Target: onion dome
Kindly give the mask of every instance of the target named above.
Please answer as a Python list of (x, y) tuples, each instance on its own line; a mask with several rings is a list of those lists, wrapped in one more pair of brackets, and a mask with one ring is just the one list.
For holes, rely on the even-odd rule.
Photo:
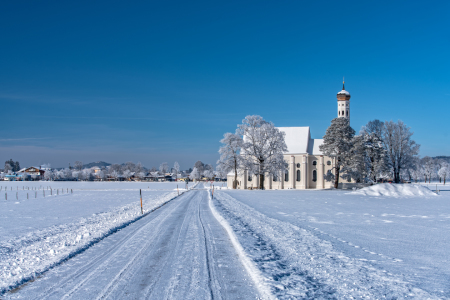
[(343, 81), (343, 89), (339, 92), (337, 94), (337, 100), (350, 100), (350, 96), (351, 97), (349, 92), (345, 90), (345, 81)]

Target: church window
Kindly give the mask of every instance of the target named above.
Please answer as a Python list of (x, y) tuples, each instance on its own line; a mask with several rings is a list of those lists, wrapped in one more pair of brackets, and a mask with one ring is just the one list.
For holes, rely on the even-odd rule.
[(340, 116), (340, 111), (338, 111), (338, 115)]
[(349, 176), (347, 179), (347, 182), (351, 183), (349, 182), (351, 182), (351, 178)]
[(300, 174), (300, 170), (297, 170), (297, 176), (296, 181), (300, 181), (301, 179)]
[(317, 174), (316, 170), (313, 170), (312, 177), (312, 181), (315, 182), (317, 181)]
[(344, 116), (344, 111), (342, 111), (342, 116)]
[(327, 165), (331, 165), (331, 161), (327, 161)]
[(250, 175), (248, 175), (248, 181), (252, 181), (252, 176)]
[(313, 161), (313, 164), (314, 166), (317, 165), (317, 161)]
[(274, 182), (278, 181), (277, 175), (275, 173), (273, 176), (273, 180)]
[(301, 164), (297, 163), (297, 168), (300, 168), (300, 165)]
[(285, 180), (286, 182), (289, 181), (289, 175), (288, 171), (285, 171)]

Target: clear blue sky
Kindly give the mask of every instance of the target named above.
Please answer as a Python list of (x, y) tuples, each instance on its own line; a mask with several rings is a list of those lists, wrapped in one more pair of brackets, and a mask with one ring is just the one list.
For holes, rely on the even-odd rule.
[(134, 1), (3, 1), (0, 5), (0, 101), (2, 110), (0, 132), (0, 163), (10, 158), (20, 161), (22, 166), (50, 163), (55, 167), (63, 167), (79, 159), (85, 163), (102, 160), (112, 163), (140, 161), (147, 167), (179, 161), (184, 170), (199, 160), (214, 164), (218, 158), (219, 141), (225, 132), (232, 132), (247, 114), (257, 114), (279, 126), (310, 126), (313, 138), (322, 138), (332, 118), (336, 117), (336, 94), (342, 87), (342, 75), (351, 94), (351, 126), (357, 131), (370, 120), (402, 120), (415, 131), (413, 138), (422, 145), (421, 156), (450, 155), (449, 117), (450, 113), (450, 1)]

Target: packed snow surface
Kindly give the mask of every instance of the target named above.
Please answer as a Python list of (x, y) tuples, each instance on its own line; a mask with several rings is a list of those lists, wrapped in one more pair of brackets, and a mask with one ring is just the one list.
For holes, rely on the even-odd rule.
[(192, 190), (174, 199), (155, 211), (123, 228), (56, 267), (43, 274), (31, 282), (3, 295), (2, 299), (171, 299), (187, 300), (192, 299), (261, 299), (257, 286), (247, 273), (225, 231), (210, 209), (210, 199), (209, 192), (205, 190)]
[(372, 196), (398, 197), (406, 197), (429, 196), (437, 196), (437, 194), (426, 187), (416, 184), (395, 184), (385, 183), (383, 184), (378, 184), (358, 190), (351, 192), (351, 194), (359, 195)]
[(44, 272), (91, 246), (105, 237), (142, 217), (139, 190), (142, 189), (142, 196), (144, 216), (153, 210), (177, 196), (177, 183), (141, 183), (103, 182), (1, 182), (1, 196), (7, 195), (7, 200), (0, 200), (0, 293), (4, 292), (38, 276)]
[(442, 188), (441, 196), (411, 196), (405, 197), (369, 196), (338, 190), (274, 190), (270, 191), (228, 190), (215, 192), (214, 205), (218, 211), (231, 226), (244, 250), (263, 275), (272, 292), (280, 299), (304, 298), (309, 299), (383, 299), (410, 298), (419, 299), (450, 298), (450, 251), (450, 241), (447, 237), (450, 229), (450, 190)]

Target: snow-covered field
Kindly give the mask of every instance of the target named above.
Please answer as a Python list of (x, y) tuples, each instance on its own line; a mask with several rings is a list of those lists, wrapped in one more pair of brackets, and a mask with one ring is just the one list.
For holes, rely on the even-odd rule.
[(448, 238), (450, 227), (450, 191), (442, 191), (439, 197), (422, 186), (404, 185), (399, 188), (389, 184), (385, 184), (353, 192), (337, 190), (307, 190), (255, 191), (229, 190), (216, 192), (214, 204), (219, 213), (229, 222), (242, 246), (264, 276), (273, 293), (280, 299), (301, 298), (375, 299), (388, 298), (450, 298), (450, 242)]
[[(440, 196), (434, 193), (437, 183), (425, 184), (396, 185), (385, 184), (354, 191), (330, 190), (229, 190), (223, 182), (214, 185), (213, 213), (226, 229), (243, 264), (257, 286), (267, 288), (277, 299), (389, 299), (406, 298), (421, 299), (450, 298), (450, 241), (447, 237), (450, 229), (450, 187), (439, 184)], [(213, 277), (223, 271), (224, 264), (214, 265), (213, 253), (206, 256), (207, 249), (221, 251), (231, 245), (218, 228), (213, 231), (217, 236), (212, 241), (207, 241), (205, 228), (211, 230), (213, 223), (203, 191), (192, 191), (151, 214), (153, 210), (163, 205), (178, 195), (177, 188), (185, 188), (185, 183), (65, 182), (0, 182), (0, 294), (45, 273), (44, 278), (59, 278), (59, 272), (70, 274), (84, 269), (81, 258), (97, 257), (98, 253), (94, 248), (106, 249), (115, 242), (115, 236), (129, 236), (127, 232), (143, 225), (150, 234), (161, 218), (177, 222), (179, 230), (187, 233), (183, 240), (190, 246), (192, 232), (200, 233), (197, 239), (206, 252), (198, 251), (196, 246), (189, 251), (179, 245), (180, 234), (175, 234), (174, 243), (180, 248), (167, 256), (195, 257), (200, 265), (209, 264), (218, 271)], [(178, 263), (161, 261), (162, 264), (175, 265), (175, 269), (160, 268), (183, 286), (180, 270), (187, 266), (179, 259)], [(105, 267), (105, 272), (112, 272), (107, 265), (115, 266), (115, 258), (111, 262), (89, 272), (94, 287), (96, 274)], [(33, 294), (33, 282), (28, 289), (23, 287), (6, 298)], [(132, 245), (123, 245), (124, 253), (120, 252), (117, 259), (127, 266), (134, 258), (122, 257), (128, 250)], [(149, 218), (141, 219), (139, 189), (142, 189), (144, 213)], [(159, 250), (149, 241), (146, 249), (156, 255)], [(36, 290), (45, 289), (45, 279), (35, 283)], [(185, 206), (196, 209), (180, 219)], [(200, 183), (199, 188), (210, 189), (211, 183)], [(183, 225), (185, 217), (197, 225)], [(177, 214), (170, 213), (176, 207), (182, 208)], [(198, 222), (207, 224), (200, 232)], [(170, 222), (161, 227), (171, 228)], [(3, 199), (6, 188), (8, 200)], [(75, 255), (68, 263), (60, 264)], [(70, 270), (78, 264), (80, 269)], [(173, 228), (166, 232), (168, 237)]]
[[(135, 221), (141, 217), (140, 199), (139, 190), (142, 189), (144, 215), (177, 196), (177, 184), (180, 188), (180, 193), (184, 192), (185, 184), (173, 182), (161, 183), (115, 182), (0, 182), (1, 189), (0, 212), (0, 292), (4, 291), (35, 277), (49, 269), (83, 250), (124, 226)], [(189, 187), (195, 186), (190, 182)], [(4, 199), (7, 192), (7, 200)]]

